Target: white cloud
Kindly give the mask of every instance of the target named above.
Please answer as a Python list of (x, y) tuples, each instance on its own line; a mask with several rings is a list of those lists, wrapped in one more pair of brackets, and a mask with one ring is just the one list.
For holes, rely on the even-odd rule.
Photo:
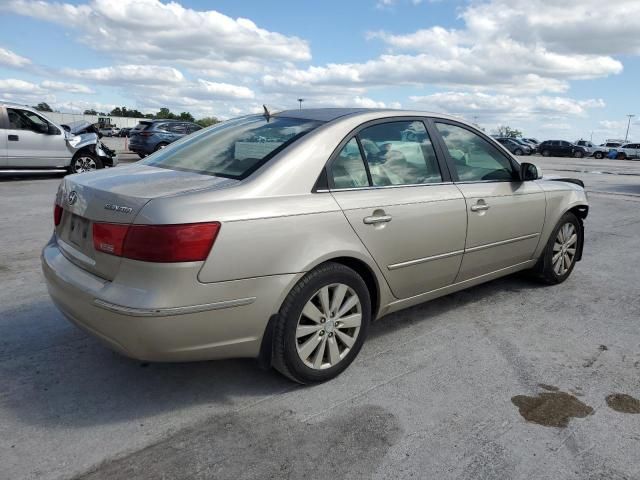
[(199, 78), (195, 83), (180, 90), (195, 98), (205, 99), (210, 98), (243, 99), (252, 99), (255, 97), (255, 93), (250, 89), (244, 86), (239, 86), (226, 83), (219, 83), (207, 81)]
[(80, 94), (91, 94), (95, 93), (94, 91), (85, 85), (74, 83), (70, 83), (46, 80), (41, 83), (41, 86), (45, 89), (69, 93)]
[(31, 64), (30, 60), (17, 54), (10, 50), (0, 47), (0, 65), (3, 65), (11, 67), (22, 67)]
[(83, 34), (82, 43), (92, 48), (109, 52), (120, 57), (125, 56), (141, 62), (167, 61), (178, 62), (193, 60), (231, 60), (247, 58), (259, 58), (283, 61), (309, 60), (311, 56), (308, 43), (300, 38), (285, 35), (258, 27), (254, 22), (245, 18), (232, 18), (214, 10), (200, 11), (184, 7), (176, 2), (164, 3), (158, 0), (94, 0), (78, 5), (67, 3), (52, 3), (36, 0), (5, 0), (0, 9), (48, 21), (56, 22), (79, 31)]
[(63, 74), (73, 77), (80, 78), (98, 83), (122, 85), (123, 84), (137, 84), (141, 85), (148, 84), (155, 85), (182, 83), (185, 79), (182, 73), (178, 70), (172, 67), (152, 65), (116, 65), (116, 66), (88, 69), (63, 69)]
[(43, 94), (45, 93), (44, 89), (33, 83), (18, 79), (0, 79), (0, 91), (4, 94), (17, 94), (24, 93)]

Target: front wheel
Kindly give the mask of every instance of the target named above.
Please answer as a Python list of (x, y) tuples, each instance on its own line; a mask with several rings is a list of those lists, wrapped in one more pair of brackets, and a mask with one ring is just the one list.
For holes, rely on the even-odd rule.
[(577, 151), (575, 152), (574, 153), (574, 157), (577, 158), (583, 158), (584, 155), (582, 151)]
[(92, 171), (103, 168), (104, 166), (101, 160), (95, 155), (91, 153), (87, 152), (80, 152), (74, 156), (68, 168), (70, 174), (82, 173)]
[(348, 367), (357, 355), (366, 337), (371, 317), (371, 304), (369, 292), (363, 279), (353, 270), (343, 265), (335, 263), (326, 263), (306, 274), (291, 291), (282, 305), (274, 328), (273, 353), (273, 365), (282, 374), (299, 383), (304, 384), (322, 382), (335, 377)]
[(623, 152), (619, 153), (618, 153), (616, 158), (620, 160), (626, 160), (627, 158), (625, 153)]
[(602, 159), (603, 157), (603, 153), (601, 152), (595, 152), (594, 154), (594, 158), (598, 159)]
[(549, 157), (550, 156), (550, 152), (547, 150), (543, 150), (542, 152), (542, 156), (547, 157)]
[(523, 151), (520, 149), (516, 149), (514, 152), (515, 155), (523, 155)]
[(582, 231), (579, 219), (572, 212), (567, 212), (562, 217), (554, 229), (540, 258), (534, 269), (539, 279), (543, 282), (549, 284), (558, 284), (564, 282), (570, 275), (575, 265), (578, 253), (582, 248)]

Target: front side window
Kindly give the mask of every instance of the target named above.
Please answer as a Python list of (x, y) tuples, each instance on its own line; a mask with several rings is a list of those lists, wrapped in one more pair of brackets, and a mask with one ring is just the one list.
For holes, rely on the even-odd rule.
[(280, 117), (271, 117), (267, 119), (263, 116), (254, 115), (220, 123), (213, 127), (173, 143), (168, 147), (159, 151), (140, 163), (158, 167), (206, 174), (241, 180), (247, 177), (276, 154), (307, 133), (319, 126), (322, 122), (304, 119)]
[(7, 108), (10, 129), (33, 131), (39, 133), (44, 133), (48, 131), (49, 123), (37, 114), (29, 111), (19, 109)]
[(508, 158), (501, 154), (496, 148), (483, 138), (467, 129), (454, 125), (436, 122), (436, 126), (442, 137), (458, 174), (459, 181), (512, 181), (516, 176), (512, 165)]

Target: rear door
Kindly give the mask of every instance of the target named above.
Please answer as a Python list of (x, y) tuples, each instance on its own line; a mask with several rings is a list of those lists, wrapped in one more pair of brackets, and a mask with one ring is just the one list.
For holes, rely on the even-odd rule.
[(468, 219), (465, 251), (457, 281), (463, 281), (531, 260), (537, 246), (544, 222), (546, 205), (545, 194), (535, 181), (523, 182), (519, 180), (518, 164), (495, 146), (485, 137), (456, 122), (445, 120), (435, 120), (435, 125), (446, 153), (450, 171), (456, 185), (465, 196)]
[(9, 125), (7, 132), (7, 166), (17, 168), (31, 168), (67, 166), (71, 158), (71, 153), (67, 145), (63, 131), (53, 125), (41, 116), (28, 110), (13, 107), (6, 109)]
[(458, 273), (463, 253), (466, 227), (466, 207), (462, 194), (450, 180), (449, 174), (439, 161), (424, 122), (420, 119), (409, 118), (371, 122), (360, 127), (356, 134), (344, 140), (329, 163), (328, 174), (330, 189), (352, 227), (377, 263), (396, 297), (405, 298), (450, 285)]

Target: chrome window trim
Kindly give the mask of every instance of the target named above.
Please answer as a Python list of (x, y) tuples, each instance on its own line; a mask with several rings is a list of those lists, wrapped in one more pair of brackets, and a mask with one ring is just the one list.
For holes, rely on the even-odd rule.
[(371, 186), (354, 187), (334, 189), (322, 189), (316, 190), (316, 193), (325, 193), (345, 191), (355, 191), (370, 190), (387, 189), (391, 189), (409, 187), (427, 187), (431, 186), (452, 185), (455, 183), (453, 182), (438, 182), (436, 183), (408, 184), (398, 185)]

